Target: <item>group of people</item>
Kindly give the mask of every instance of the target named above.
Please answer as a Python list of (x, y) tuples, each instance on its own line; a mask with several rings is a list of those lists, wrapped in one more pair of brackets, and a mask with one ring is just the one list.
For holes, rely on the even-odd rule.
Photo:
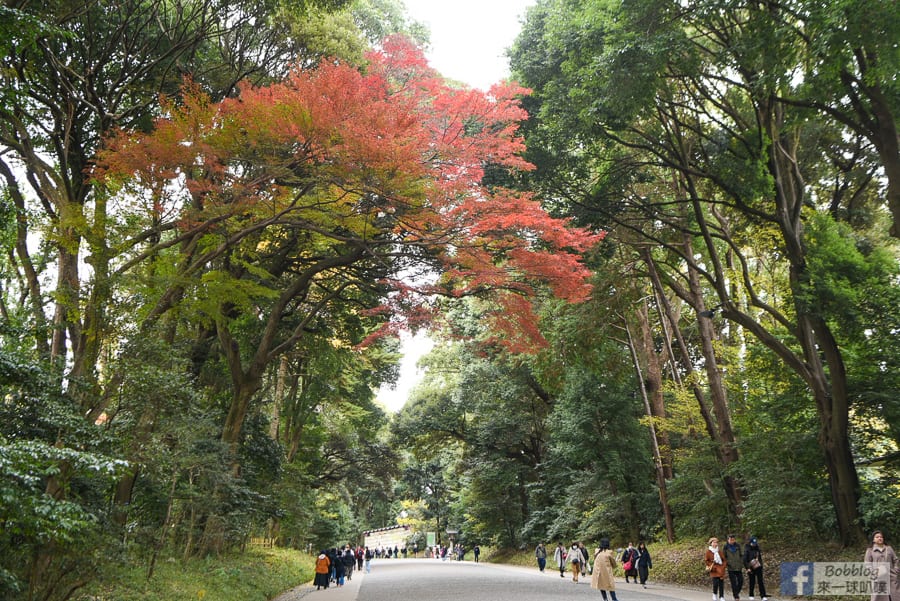
[[(603, 600), (617, 601), (615, 589), (615, 570), (621, 560), (626, 582), (640, 583), (645, 589), (652, 563), (649, 552), (642, 541), (636, 547), (630, 542), (617, 559), (617, 553), (610, 549), (610, 540), (604, 537), (591, 555), (584, 543), (575, 540), (568, 549), (559, 541), (552, 555), (561, 577), (565, 577), (566, 568), (570, 567), (573, 583), (591, 574), (591, 587), (600, 591)], [(710, 537), (705, 554), (705, 567), (713, 586), (713, 601), (724, 601), (726, 574), (729, 581), (734, 601), (739, 601), (743, 590), (745, 571), (749, 581), (749, 600), (754, 601), (757, 588), (762, 601), (768, 601), (763, 575), (763, 558), (757, 537), (751, 536), (743, 546), (738, 543), (734, 534), (728, 534), (725, 546), (720, 549), (718, 537)], [(333, 584), (339, 587), (352, 578), (353, 569), (370, 571), (372, 559), (377, 556), (399, 557), (399, 549), (376, 549), (348, 544), (340, 549), (322, 550), (317, 557), (314, 583), (318, 591)], [(864, 559), (866, 563), (885, 564), (890, 575), (888, 591), (873, 591), (872, 601), (900, 601), (900, 560), (891, 547), (885, 544), (884, 535), (881, 531), (874, 531), (871, 546), (867, 549)], [(540, 572), (544, 572), (547, 564), (548, 550), (543, 543), (539, 543), (534, 552)], [(446, 559), (449, 548), (437, 545), (433, 557)], [(465, 556), (465, 548), (460, 544), (451, 550), (461, 561)], [(473, 549), (476, 563), (479, 559), (480, 549), (476, 544)], [(406, 557), (406, 546), (402, 554)]]
[[(449, 559), (454, 559), (458, 561), (464, 561), (467, 551), (466, 547), (460, 543), (453, 546), (443, 545), (434, 545), (431, 551), (431, 557), (445, 561)], [(480, 554), (480, 546), (476, 544), (472, 549), (475, 563), (479, 562)]]
[[(571, 570), (572, 581), (578, 583), (579, 579), (591, 574), (591, 587), (600, 591), (603, 599), (606, 600), (608, 595), (612, 601), (617, 601), (615, 590), (614, 571), (618, 565), (616, 552), (611, 549), (609, 539), (603, 538), (593, 553), (588, 550), (583, 542), (574, 541), (568, 549), (559, 541), (552, 555), (561, 577), (565, 577), (567, 565)], [(627, 582), (641, 583), (645, 588), (652, 562), (649, 552), (642, 541), (636, 548), (631, 542), (622, 552), (618, 560), (622, 562)], [(543, 542), (535, 548), (535, 554), (540, 572), (544, 572), (547, 564), (548, 552)]]
[(374, 557), (378, 559), (383, 558), (399, 558), (402, 553), (403, 558), (407, 558), (408, 551), (405, 544), (402, 549), (395, 545), (391, 548), (388, 544), (387, 548), (381, 544), (373, 549)]
[(744, 584), (744, 574), (746, 570), (749, 581), (749, 601), (754, 601), (754, 595), (757, 588), (763, 601), (768, 601), (763, 575), (763, 563), (762, 554), (756, 537), (750, 537), (746, 544), (742, 548), (736, 541), (735, 534), (729, 534), (724, 548), (720, 548), (718, 538), (714, 537), (709, 539), (705, 557), (706, 570), (711, 579), (713, 591), (713, 601), (724, 601), (724, 580), (727, 574), (735, 601), (739, 600)]
[(347, 545), (341, 548), (334, 548), (326, 550), (321, 550), (316, 559), (314, 583), (316, 590), (327, 589), (331, 583), (341, 588), (347, 580), (352, 580), (353, 570), (361, 571), (364, 567), (367, 574), (371, 568), (371, 562), (376, 552), (366, 547)]

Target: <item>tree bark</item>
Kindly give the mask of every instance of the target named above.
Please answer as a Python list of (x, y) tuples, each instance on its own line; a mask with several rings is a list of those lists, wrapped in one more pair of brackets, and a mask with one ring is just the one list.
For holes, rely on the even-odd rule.
[[(666, 467), (660, 448), (659, 439), (654, 420), (655, 416), (653, 411), (643, 373), (640, 366), (641, 362), (635, 346), (634, 341), (626, 321), (625, 326), (628, 344), (643, 400), (646, 414), (650, 420), (649, 427), (651, 438), (651, 446), (654, 459), (659, 498), (665, 521), (667, 541), (672, 544), (675, 540), (674, 520), (672, 511), (668, 501)], [(642, 332), (649, 330), (646, 307), (644, 304), (638, 312)], [(657, 377), (657, 384), (661, 384), (661, 374), (650, 374), (649, 379)], [(656, 388), (661, 391), (661, 385)], [(648, 354), (646, 348), (644, 354)], [(658, 362), (656, 364), (658, 372)]]
[(789, 277), (797, 318), (797, 338), (803, 353), (802, 369), (798, 372), (810, 387), (815, 401), (820, 423), (819, 440), (826, 462), (832, 499), (842, 543), (848, 546), (859, 544), (864, 538), (860, 525), (859, 504), (859, 480), (853, 459), (849, 437), (849, 406), (846, 371), (839, 347), (828, 325), (805, 300), (809, 277), (802, 228), (801, 213), (803, 202), (804, 186), (796, 167), (796, 141), (782, 131), (782, 115), (776, 104), (760, 103), (760, 122), (764, 124), (772, 142), (769, 148), (769, 168), (775, 183), (776, 218), (784, 240), (786, 254), (790, 264)]

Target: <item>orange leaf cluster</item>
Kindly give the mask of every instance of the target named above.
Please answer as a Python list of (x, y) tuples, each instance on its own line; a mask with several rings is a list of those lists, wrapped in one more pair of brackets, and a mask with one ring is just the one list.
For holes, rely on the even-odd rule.
[(527, 115), (517, 99), (529, 91), (511, 84), (495, 85), (489, 92), (449, 87), (427, 64), (421, 50), (402, 37), (392, 37), (376, 52), (370, 53), (365, 73), (336, 61), (294, 71), (282, 82), (264, 87), (243, 87), (238, 97), (215, 103), (189, 82), (179, 103), (163, 99), (163, 114), (150, 134), (120, 132), (99, 158), (97, 179), (122, 181), (150, 196), (154, 215), (173, 215), (179, 230), (210, 223), (229, 224), (232, 232), (255, 223), (301, 224), (316, 235), (319, 250), (331, 244), (334, 253), (351, 238), (393, 256), (405, 246), (430, 252), (445, 266), (444, 275), (437, 286), (415, 286), (392, 296), (392, 310), (423, 320), (425, 313), (411, 299), (411, 293), (460, 295), (499, 292), (507, 312), (507, 326), (517, 320), (528, 338), (539, 337), (527, 298), (544, 283), (560, 297), (577, 303), (589, 295), (588, 273), (579, 255), (598, 241), (599, 236), (549, 216), (530, 194), (488, 189), (481, 183), (487, 165), (520, 171), (533, 168), (520, 157), (524, 146), (517, 127)]

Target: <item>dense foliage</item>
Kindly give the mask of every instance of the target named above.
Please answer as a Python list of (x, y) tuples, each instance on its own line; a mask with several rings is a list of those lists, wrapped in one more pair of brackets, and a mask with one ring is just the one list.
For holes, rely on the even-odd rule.
[[(898, 449), (898, 247), (896, 242), (897, 126), (900, 92), (896, 85), (898, 20), (890, 2), (788, 3), (543, 0), (532, 8), (511, 54), (514, 75), (529, 88), (526, 155), (537, 167), (521, 181), (555, 211), (608, 231), (603, 246), (590, 256), (597, 280), (591, 301), (571, 308), (544, 301), (541, 329), (550, 346), (530, 356), (509, 355), (479, 339), (477, 319), (459, 318), (472, 333), (471, 343), (448, 337), (436, 353), (460, 353), (448, 366), (429, 363), (428, 379), (397, 422), (425, 442), (438, 435), (459, 449), (451, 470), (462, 502), (448, 521), (466, 525), (471, 539), (518, 545), (559, 538), (613, 539), (700, 537), (732, 531), (761, 536), (861, 544), (864, 533), (878, 527), (897, 535)], [(477, 432), (489, 428), (485, 420), (520, 442), (532, 442), (537, 459), (513, 482), (508, 460), (483, 446)], [(451, 414), (471, 416), (449, 439), (444, 423), (449, 398), (460, 406)], [(498, 490), (504, 491), (503, 511), (516, 528), (496, 523)], [(438, 375), (465, 363), (464, 377)], [(524, 409), (540, 397), (540, 418)]]
[(396, 450), (384, 438), (388, 417), (375, 401), (375, 389), (396, 378), (397, 329), (422, 326), (436, 313), (435, 296), (486, 298), (504, 308), (493, 320), (510, 348), (542, 340), (527, 298), (546, 289), (572, 303), (588, 297), (590, 273), (580, 255), (601, 237), (547, 214), (529, 192), (483, 184), (485, 170), (510, 174), (529, 169), (517, 123), (525, 117), (516, 85), (497, 85), (488, 93), (451, 86), (428, 66), (419, 46), (423, 31), (392, 2), (148, 1), (113, 3), (87, 1), (1, 10), (0, 28), (21, 38), (4, 45), (0, 123), (3, 236), (0, 359), (4, 365), (0, 470), (3, 498), (0, 587), (4, 598), (69, 599), (110, 561), (141, 564), (152, 581), (164, 561), (233, 552), (258, 535), (304, 550), (358, 540), (362, 530), (391, 523), (397, 514), (392, 479), (400, 474)]
[[(423, 532), (459, 532), (463, 543), (520, 548), (555, 539), (667, 540), (736, 532), (856, 546), (872, 527), (900, 534), (900, 265), (897, 240), (900, 188), (898, 12), (890, 1), (790, 2), (541, 0), (531, 9), (509, 57), (518, 83), (499, 84), (486, 93), (450, 85), (427, 65), (420, 46), (428, 36), (393, 0), (132, 0), (115, 3), (86, 1), (0, 8), (0, 237), (5, 251), (0, 267), (0, 597), (70, 600), (110, 563), (139, 566), (149, 583), (164, 577), (170, 563), (238, 552), (255, 536), (304, 550), (356, 540), (363, 530), (405, 521)], [(374, 390), (397, 379), (398, 330), (429, 327), (437, 347), (421, 362), (427, 376), (402, 411), (391, 417), (376, 403)]]

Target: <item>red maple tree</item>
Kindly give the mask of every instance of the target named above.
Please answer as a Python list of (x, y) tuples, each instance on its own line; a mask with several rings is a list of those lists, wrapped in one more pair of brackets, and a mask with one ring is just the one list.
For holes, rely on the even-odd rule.
[[(381, 310), (411, 318), (428, 314), (421, 309), (430, 295), (492, 295), (505, 310), (498, 314), (500, 327), (519, 324), (518, 349), (541, 342), (528, 298), (546, 284), (559, 297), (576, 302), (590, 295), (589, 272), (579, 257), (602, 237), (549, 216), (530, 194), (482, 184), (486, 166), (520, 171), (533, 168), (519, 156), (524, 146), (516, 127), (527, 116), (517, 99), (528, 91), (512, 84), (496, 85), (487, 92), (451, 87), (428, 66), (421, 51), (403, 37), (392, 37), (370, 55), (364, 72), (337, 61), (324, 61), (317, 68), (295, 70), (285, 81), (264, 87), (243, 87), (237, 97), (213, 103), (196, 85), (186, 84), (181, 101), (163, 100), (163, 115), (150, 133), (119, 132), (98, 160), (97, 178), (126, 188), (130, 199), (141, 198), (154, 223), (156, 248), (183, 248), (178, 265), (182, 276), (196, 273), (242, 246), (248, 254), (292, 242), (290, 264), (279, 270), (278, 300), (271, 305), (266, 334), (245, 366), (239, 352), (229, 358), (236, 387), (252, 390), (266, 364), (301, 337), (303, 321), (287, 336), (277, 327), (282, 317), (301, 309), (310, 315), (327, 307), (327, 292), (312, 293), (316, 280), (348, 278), (354, 265), (379, 259), (394, 270), (381, 280), (394, 290)], [(440, 269), (441, 277), (423, 284), (403, 277), (414, 261), (426, 261)], [(162, 294), (151, 316), (163, 314), (185, 291), (181, 276), (178, 294)], [(223, 319), (215, 322), (222, 342), (234, 343)], [(244, 417), (240, 411), (234, 417), (237, 428)], [(326, 290), (346, 289), (336, 282)]]

